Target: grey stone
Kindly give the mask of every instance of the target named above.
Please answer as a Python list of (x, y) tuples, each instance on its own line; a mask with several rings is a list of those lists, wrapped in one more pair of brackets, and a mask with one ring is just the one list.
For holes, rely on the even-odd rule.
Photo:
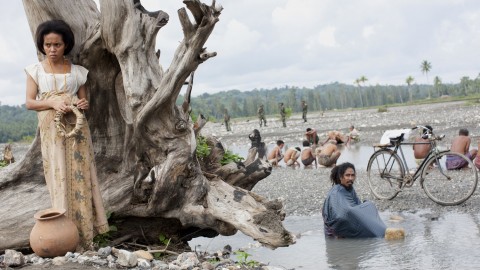
[(67, 263), (67, 258), (63, 257), (56, 257), (52, 259), (52, 264), (58, 266), (59, 266), (63, 265)]
[(95, 259), (91, 261), (94, 265), (105, 266), (107, 266), (109, 262), (105, 259), (103, 259), (97, 258), (99, 259)]
[(151, 267), (151, 265), (149, 261), (145, 259), (141, 258), (138, 258), (137, 261), (137, 266), (138, 268), (143, 270), (150, 269)]
[(201, 269), (208, 270), (213, 270), (214, 268), (214, 266), (210, 263), (206, 261), (201, 264)]
[(137, 255), (129, 251), (120, 249), (118, 252), (117, 264), (127, 267), (133, 267), (137, 265), (137, 259), (138, 259)]
[(103, 258), (107, 257), (107, 256), (111, 255), (112, 251), (112, 248), (109, 246), (101, 248), (97, 252), (99, 256)]
[(23, 254), (14, 250), (7, 249), (5, 252), (4, 257), (3, 263), (7, 266), (21, 266), (25, 264), (25, 259)]

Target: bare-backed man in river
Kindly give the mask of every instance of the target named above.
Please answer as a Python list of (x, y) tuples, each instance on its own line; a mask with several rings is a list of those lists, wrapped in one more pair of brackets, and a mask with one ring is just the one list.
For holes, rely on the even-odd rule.
[(322, 146), (323, 147), (318, 147), (316, 151), (318, 163), (320, 165), (327, 167), (335, 166), (337, 161), (340, 156), (341, 152), (338, 149), (336, 145), (336, 141), (334, 140), (329, 140), (329, 141)]
[[(457, 153), (464, 154), (468, 158), (472, 160), (476, 157), (477, 153), (477, 149), (469, 150), (471, 142), (471, 138), (469, 136), (469, 131), (463, 128), (459, 130), (459, 134), (453, 139), (450, 150)], [(450, 170), (461, 169), (467, 167), (468, 165), (467, 161), (463, 159), (456, 156), (451, 155), (447, 156), (446, 167)]]

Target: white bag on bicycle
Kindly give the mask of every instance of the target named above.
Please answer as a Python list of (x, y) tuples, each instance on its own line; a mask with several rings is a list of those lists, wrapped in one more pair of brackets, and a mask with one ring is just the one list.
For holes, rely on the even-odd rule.
[(396, 130), (389, 130), (385, 131), (380, 140), (380, 144), (384, 144), (386, 145), (390, 144), (390, 139), (398, 137), (404, 134), (404, 140), (407, 140), (409, 137), (411, 130), (412, 129), (400, 129)]

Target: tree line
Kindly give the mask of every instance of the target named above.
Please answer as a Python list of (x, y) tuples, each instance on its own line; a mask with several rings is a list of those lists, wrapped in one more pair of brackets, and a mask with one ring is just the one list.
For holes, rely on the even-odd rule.
[(288, 86), (270, 89), (256, 89), (249, 91), (230, 90), (212, 94), (205, 93), (192, 98), (192, 110), (195, 115), (201, 113), (207, 117), (219, 120), (223, 118), (224, 109), (227, 109), (231, 117), (247, 117), (256, 116), (259, 104), (264, 104), (265, 113), (270, 115), (279, 114), (278, 103), (283, 102), (287, 108), (291, 108), (293, 112), (302, 112), (301, 101), (305, 99), (309, 111), (320, 111), (336, 109), (357, 108), (407, 103), (430, 98), (436, 98), (444, 96), (459, 97), (480, 94), (480, 75), (476, 78), (462, 77), (459, 83), (453, 84), (443, 84), (439, 76), (435, 77), (433, 85), (414, 84), (414, 78), (408, 75), (405, 85), (376, 85), (366, 86), (365, 82), (369, 80), (364, 76), (354, 81), (355, 86), (336, 82), (328, 84), (318, 85), (312, 88)]
[[(287, 108), (291, 108), (293, 112), (302, 112), (301, 101), (305, 100), (308, 105), (309, 111), (322, 111), (336, 109), (357, 108), (407, 103), (430, 98), (437, 98), (443, 96), (461, 97), (480, 94), (480, 74), (474, 80), (466, 76), (461, 78), (459, 83), (453, 84), (443, 84), (438, 76), (434, 77), (433, 85), (414, 84), (414, 78), (410, 76), (406, 77), (405, 85), (376, 85), (366, 86), (365, 82), (369, 80), (363, 75), (351, 85), (336, 82), (328, 84), (318, 85), (312, 88), (288, 86), (270, 89), (256, 89), (249, 91), (230, 90), (212, 94), (205, 93), (192, 98), (191, 104), (193, 115), (201, 113), (211, 120), (218, 120), (223, 119), (224, 109), (227, 109), (231, 117), (249, 117), (256, 116), (259, 105), (263, 103), (266, 115), (279, 114), (278, 102), (283, 102)], [(27, 110), (24, 105), (18, 106), (0, 105), (0, 143), (15, 141), (30, 140), (35, 136), (37, 124), (36, 112)], [(183, 96), (179, 96), (177, 104), (183, 103)]]

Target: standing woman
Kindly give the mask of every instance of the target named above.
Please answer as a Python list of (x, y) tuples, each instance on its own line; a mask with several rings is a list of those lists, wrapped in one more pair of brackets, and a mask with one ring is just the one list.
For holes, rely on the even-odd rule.
[[(37, 111), (40, 131), (42, 158), (46, 182), (53, 208), (66, 209), (66, 214), (76, 225), (79, 231), (80, 239), (78, 250), (91, 248), (93, 238), (95, 234), (108, 232), (108, 225), (99, 187), (94, 160), (92, 143), (89, 129), (86, 120), (82, 123), (83, 116), (82, 111), (88, 109), (89, 105), (87, 100), (85, 83), (87, 79), (88, 70), (81, 66), (72, 64), (65, 56), (74, 48), (74, 35), (70, 27), (63, 20), (51, 20), (40, 24), (36, 31), (35, 38), (38, 51), (45, 55), (45, 60), (24, 68), (27, 74), (26, 87), (26, 109)], [(68, 132), (71, 137), (65, 136)]]

